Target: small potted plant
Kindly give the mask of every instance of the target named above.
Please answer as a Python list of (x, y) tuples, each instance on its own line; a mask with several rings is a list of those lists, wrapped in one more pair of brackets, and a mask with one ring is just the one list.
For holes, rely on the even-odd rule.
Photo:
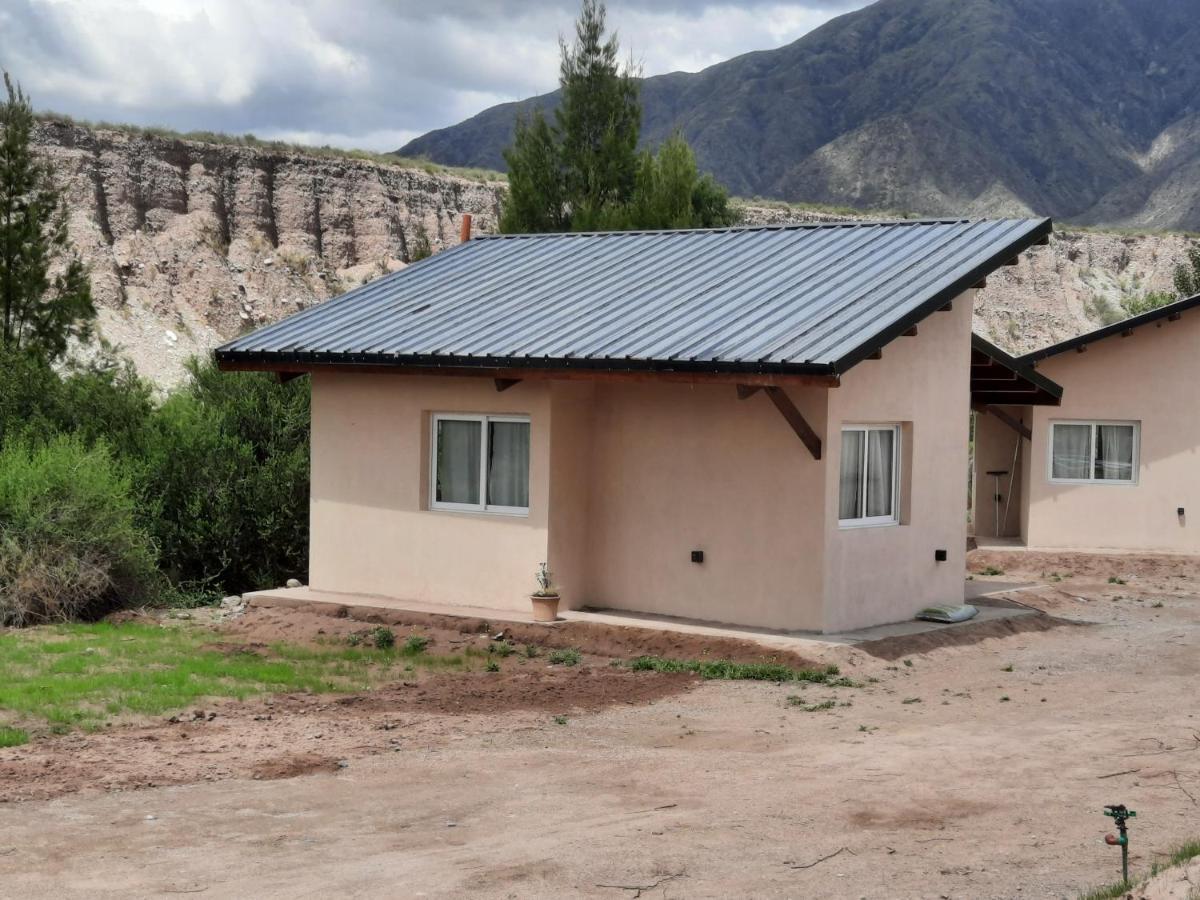
[(551, 574), (546, 563), (541, 562), (535, 575), (538, 588), (531, 596), (534, 622), (551, 622), (556, 620), (560, 596), (552, 582)]

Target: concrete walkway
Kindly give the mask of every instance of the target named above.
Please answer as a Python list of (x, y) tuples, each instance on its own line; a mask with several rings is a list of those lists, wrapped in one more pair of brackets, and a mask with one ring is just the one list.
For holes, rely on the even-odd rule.
[[(996, 620), (1033, 615), (1035, 610), (1005, 603), (988, 604), (987, 595), (1028, 588), (1032, 585), (1007, 582), (966, 582), (967, 602), (973, 603), (980, 609), (977, 616), (963, 623), (945, 624), (912, 620), (840, 633), (791, 632), (732, 625), (723, 623), (610, 609), (565, 610), (560, 613), (560, 622), (588, 622), (612, 626), (633, 627), (753, 641), (766, 647), (803, 652), (806, 647), (825, 645), (853, 645), (885, 638), (921, 634)], [(309, 605), (336, 608), (336, 614), (363, 619), (382, 610), (484, 619), (490, 623), (530, 623), (534, 621), (528, 611), (417, 602), (386, 597), (329, 592), (300, 587), (248, 593), (244, 598), (249, 605), (265, 607), (301, 607)]]

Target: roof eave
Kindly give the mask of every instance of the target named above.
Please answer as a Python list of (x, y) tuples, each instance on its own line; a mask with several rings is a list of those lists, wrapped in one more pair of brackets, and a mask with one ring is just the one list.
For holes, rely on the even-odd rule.
[(1200, 305), (1200, 293), (1191, 297), (1181, 299), (1141, 314), (1026, 354), (1018, 358), (1019, 362), (1029, 365), (1033, 365), (1040, 361), (1072, 350), (1076, 350), (1089, 344), (1130, 331), (1141, 326), (1171, 318)]

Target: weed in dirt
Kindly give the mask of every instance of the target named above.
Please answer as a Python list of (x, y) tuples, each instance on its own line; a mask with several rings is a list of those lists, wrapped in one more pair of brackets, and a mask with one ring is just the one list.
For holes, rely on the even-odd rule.
[(878, 730), (878, 726), (871, 726), (863, 724), (858, 725), (858, 731), (864, 733), (870, 733)]
[(0, 748), (17, 746), (22, 745), (28, 742), (29, 738), (28, 732), (23, 729), (9, 726), (0, 726)]
[[(100, 623), (45, 626), (0, 634), (0, 710), (10, 722), (34, 733), (61, 733), (76, 727), (95, 730), (123, 715), (155, 716), (174, 711), (206, 698), (246, 698), (265, 693), (299, 692), (330, 693), (362, 691), (387, 680), (397, 663), (415, 661), (391, 648), (380, 650), (365, 643), (357, 648), (334, 642), (313, 647), (278, 643), (265, 648), (213, 643), (218, 634), (198, 626), (163, 626), (132, 622), (121, 625)], [(470, 654), (452, 656), (418, 658), (422, 668), (463, 669)]]
[(1007, 695), (1002, 695), (999, 699), (1000, 702), (1010, 702), (1011, 698)]
[(988, 565), (981, 570), (978, 574), (985, 576), (997, 576), (1005, 574), (1003, 570), (992, 565)]
[(371, 642), (376, 648), (381, 650), (393, 648), (396, 642), (395, 633), (389, 628), (385, 626), (379, 626), (372, 630), (371, 635)]
[(794, 669), (778, 663), (737, 663), (726, 660), (679, 660), (653, 656), (641, 656), (630, 661), (630, 667), (636, 671), (649, 670), (663, 672), (692, 672), (706, 679), (739, 680), (756, 680), (782, 682), (807, 682), (839, 687), (857, 687), (862, 686), (850, 679), (839, 676), (838, 667), (830, 665), (821, 670), (807, 669)]
[(913, 663), (911, 659), (906, 659), (903, 660), (903, 662), (904, 666), (909, 667), (913, 667)]
[(811, 704), (805, 704), (805, 698), (798, 695), (790, 695), (785, 699), (789, 706), (798, 708), (804, 712), (815, 712), (827, 710), (835, 708), (838, 704), (835, 699), (831, 699)]
[(507, 641), (501, 641), (490, 644), (488, 648), (488, 652), (500, 657), (505, 658), (517, 652), (515, 646), (511, 643)]
[(902, 704), (908, 705), (913, 704), (921, 703), (922, 702), (921, 698), (917, 697), (910, 697), (902, 700)]
[(1151, 604), (1151, 608), (1164, 608), (1164, 604), (1161, 600)]
[(500, 664), (494, 659), (489, 659), (485, 666), (485, 671), (491, 673), (496, 673), (500, 671)]
[(1014, 671), (1014, 667), (1011, 663), (1003, 667), (1001, 671), (1010, 673)]
[(1059, 575), (1056, 571), (1048, 576), (1048, 580), (1055, 583), (1061, 582), (1063, 580), (1061, 575)]
[(410, 634), (403, 645), (402, 652), (408, 655), (416, 655), (424, 652), (428, 647), (430, 642), (428, 637), (416, 634)]
[(554, 723), (558, 725), (566, 725), (568, 722), (568, 717), (564, 715), (557, 715), (553, 717)]
[(1119, 585), (1123, 585), (1127, 584), (1126, 580), (1116, 576), (1111, 576), (1107, 579), (1109, 584)]
[(578, 665), (582, 658), (579, 650), (572, 648), (553, 650), (549, 655), (548, 659), (551, 664), (571, 666)]
[(531, 659), (538, 657), (539, 653), (539, 649), (534, 644), (524, 644), (524, 654), (526, 658)]

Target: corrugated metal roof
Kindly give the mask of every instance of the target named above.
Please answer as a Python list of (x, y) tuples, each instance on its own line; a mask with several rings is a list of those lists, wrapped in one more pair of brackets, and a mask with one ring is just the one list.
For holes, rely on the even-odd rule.
[(1050, 220), (957, 220), (861, 222), (685, 231), (483, 236), (226, 344), (217, 351), (218, 362), (648, 369), (832, 374), (844, 371), (1050, 232)]

